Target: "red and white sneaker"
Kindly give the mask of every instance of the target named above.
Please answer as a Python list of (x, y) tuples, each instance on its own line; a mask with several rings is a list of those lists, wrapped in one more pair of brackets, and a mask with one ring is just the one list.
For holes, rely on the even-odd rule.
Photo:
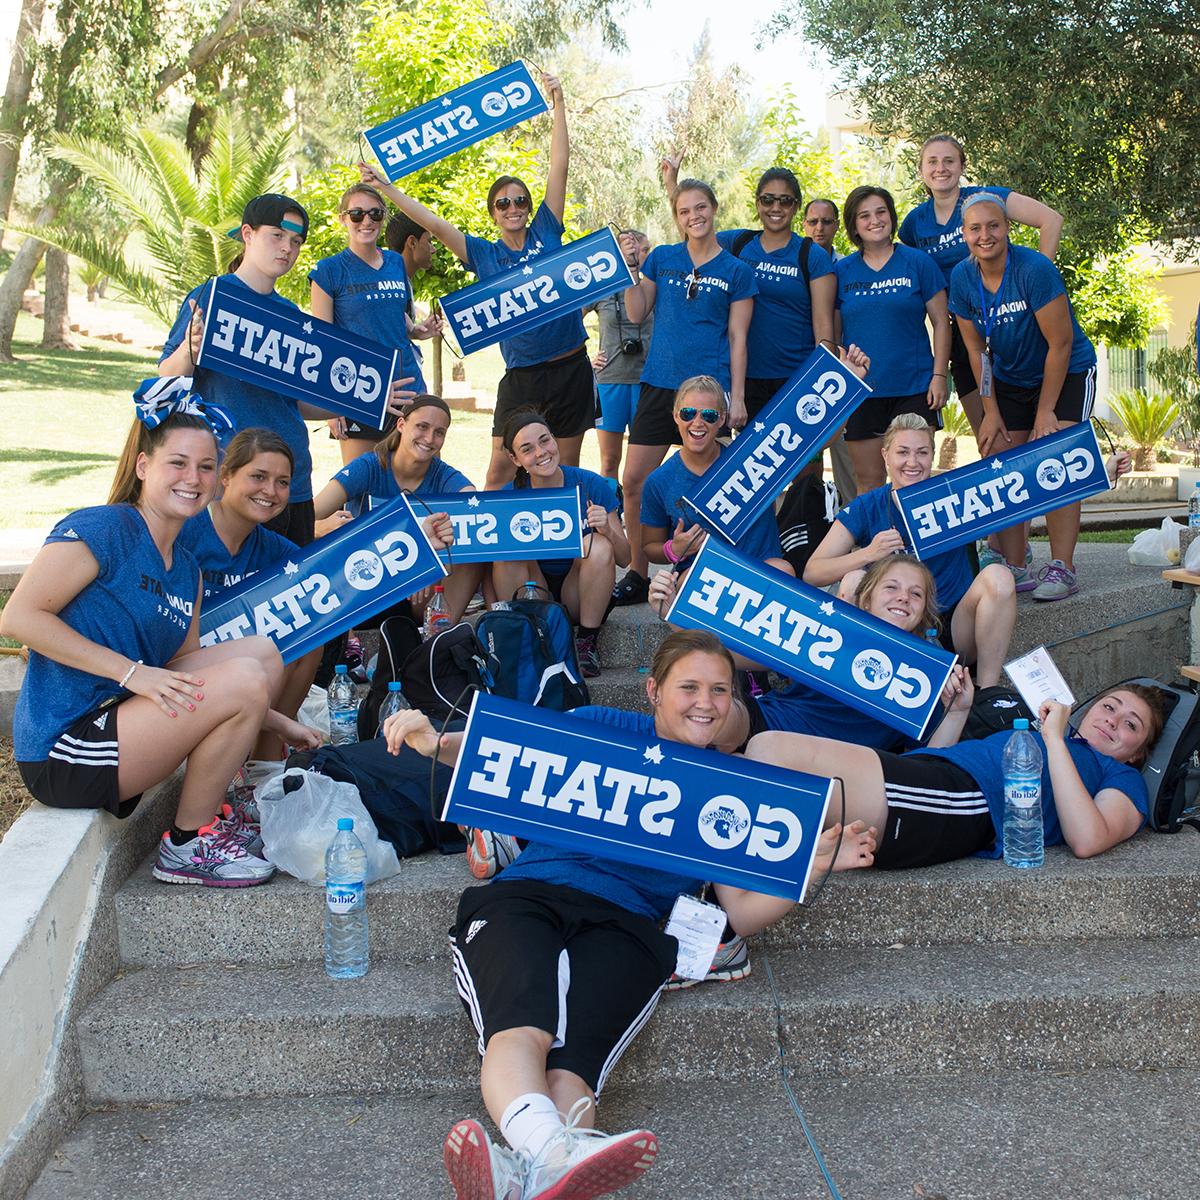
[(443, 1161), (458, 1200), (523, 1200), (528, 1159), (507, 1148), (493, 1144), (480, 1123), (472, 1119), (458, 1121), (444, 1140)]

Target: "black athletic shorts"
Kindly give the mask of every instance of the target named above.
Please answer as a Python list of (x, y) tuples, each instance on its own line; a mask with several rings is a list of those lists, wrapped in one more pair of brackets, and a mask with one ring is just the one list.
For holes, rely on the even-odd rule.
[(80, 718), (57, 739), (46, 760), (17, 763), (28, 791), (40, 802), (51, 807), (67, 809), (102, 809), (119, 818), (125, 818), (131, 814), (141, 799), (141, 793), (123, 801), (119, 799), (117, 730), (119, 699), (115, 698)]
[(315, 508), (313, 499), (289, 503), (283, 511), (266, 524), (266, 528), (287, 538), (297, 545), (302, 547), (311, 543), (315, 536)]
[(949, 364), (949, 373), (952, 379), (956, 393), (960, 398), (976, 390), (978, 386), (971, 363), (970, 356), (962, 337), (957, 318), (951, 313), (950, 318), (952, 340)]
[[(1054, 409), (1055, 415), (1060, 421), (1079, 422), (1090, 419), (1094, 405), (1097, 367), (1093, 365), (1087, 371), (1067, 374)], [(1020, 388), (995, 380), (995, 396), (1000, 414), (1007, 429), (1020, 431), (1033, 429), (1041, 387)]]
[(557, 438), (577, 437), (594, 427), (598, 414), (598, 399), (592, 366), (584, 345), (579, 350), (548, 362), (506, 370), (497, 387), (497, 400), (493, 418), (492, 437), (502, 436), (508, 416), (520, 410), (533, 409), (543, 415), (552, 434)]
[(347, 418), (345, 427), (346, 437), (351, 440), (364, 440), (375, 442), (387, 437), (395, 427), (397, 419), (395, 415), (388, 415), (384, 427), (380, 429)]
[(758, 379), (746, 378), (744, 386), (744, 397), (748, 420), (753, 419), (786, 383), (788, 379)]
[(628, 439), (630, 445), (648, 445), (653, 446), (681, 444), (681, 439), (673, 415), (674, 402), (677, 390), (673, 388), (663, 388), (641, 382), (638, 403), (630, 429)]
[(846, 441), (868, 440), (883, 437), (890, 422), (900, 413), (914, 413), (922, 416), (933, 429), (940, 429), (942, 425), (940, 411), (929, 409), (927, 393), (918, 393), (913, 395), (888, 397), (872, 395), (867, 397), (851, 415), (846, 422), (844, 436)]
[(478, 1033), (481, 1056), (494, 1033), (527, 1025), (553, 1034), (554, 1041), (545, 1066), (577, 1073), (598, 1096), (613, 1066), (652, 1014), (663, 986), (674, 970), (679, 944), (650, 919), (573, 888), (530, 880), (503, 880), (465, 891), (460, 900), (456, 924), (450, 933), (457, 991)]
[(883, 770), (888, 816), (876, 853), (875, 866), (885, 869), (921, 867), (964, 858), (991, 846), (995, 840), (995, 830), (984, 794), (969, 773), (947, 759), (934, 755), (914, 754), (902, 755), (876, 750)]

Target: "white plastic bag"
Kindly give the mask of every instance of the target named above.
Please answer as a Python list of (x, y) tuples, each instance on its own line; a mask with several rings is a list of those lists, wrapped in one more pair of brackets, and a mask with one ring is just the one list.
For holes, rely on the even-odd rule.
[(322, 734), (324, 741), (329, 742), (330, 732), (327, 692), (312, 685), (296, 716), (298, 721), (315, 729)]
[[(336, 834), (338, 818), (347, 817), (354, 819), (354, 832), (364, 847), (368, 862), (368, 884), (389, 877), (401, 870), (393, 844), (381, 838), (354, 785), (335, 781), (319, 773), (292, 768), (271, 778), (256, 791), (266, 858), (284, 871), (311, 884), (323, 885), (325, 880), (324, 854)], [(284, 791), (290, 783), (296, 790)]]
[(1193, 539), (1185, 552), (1182, 565), (1190, 572), (1194, 574), (1200, 574), (1200, 536)]
[(1182, 527), (1167, 516), (1159, 528), (1143, 530), (1137, 534), (1128, 551), (1128, 560), (1133, 565), (1166, 567), (1178, 565), (1180, 558), (1180, 534)]

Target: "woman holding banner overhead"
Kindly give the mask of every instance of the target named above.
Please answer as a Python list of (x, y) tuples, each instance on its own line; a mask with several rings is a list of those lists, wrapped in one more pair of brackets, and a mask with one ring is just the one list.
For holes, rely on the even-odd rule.
[[(971, 256), (953, 269), (951, 303), (978, 382), (983, 414), (977, 435), (980, 452), (985, 457), (1037, 439), (1090, 418), (1095, 397), (1096, 353), (1075, 318), (1060, 272), (1045, 255), (1009, 242), (1010, 222), (1004, 197), (980, 190), (962, 202), (963, 236)], [(1065, 598), (1079, 591), (1073, 556), (1079, 533), (1080, 505), (1076, 503), (1045, 515), (1051, 559), (1034, 578), (1026, 562), (1027, 526), (1019, 525), (995, 535), (995, 544), (1011, 572), (1018, 592), (1033, 589), (1033, 599), (1051, 601)]]
[[(655, 1134), (643, 1129), (608, 1136), (592, 1129), (597, 1099), (618, 1059), (655, 1009), (661, 989), (676, 967), (679, 942), (660, 928), (679, 896), (700, 891), (702, 881), (532, 842), (498, 880), (464, 892), (451, 936), (457, 989), (478, 1032), (483, 1102), (509, 1147), (493, 1144), (479, 1120), (459, 1120), (445, 1139), (443, 1158), (458, 1200), (601, 1196), (634, 1182), (653, 1164), (658, 1150)], [(707, 748), (734, 700), (734, 668), (731, 656), (710, 633), (682, 632), (667, 637), (655, 655), (646, 689), (653, 716), (594, 706), (576, 710), (576, 715), (652, 738)], [(457, 761), (462, 734), (439, 736), (423, 714), (408, 711), (391, 718), (383, 726), (389, 749), (396, 754), (403, 744), (448, 763)], [(739, 934), (752, 934), (786, 915), (791, 902), (719, 884), (717, 897)], [(848, 828), (838, 851), (835, 830), (825, 833), (818, 848), (817, 871), (870, 865), (875, 831), (857, 824)]]
[[(558, 77), (545, 73), (542, 78), (554, 112), (548, 175), (543, 201), (533, 213), (531, 194), (522, 179), (501, 175), (488, 190), (488, 215), (501, 235), (493, 242), (464, 232), (385, 180), (374, 167), (359, 163), (363, 181), (376, 187), (413, 220), (432, 233), (482, 281), (500, 275), (562, 245), (569, 158), (569, 141), (564, 97)], [(574, 312), (499, 343), (507, 369), (498, 386), (486, 488), (494, 491), (513, 477), (513, 468), (500, 440), (505, 423), (513, 412), (532, 406), (543, 411), (559, 444), (564, 463), (577, 466), (583, 435), (594, 425), (596, 414), (595, 382), (586, 350), (587, 338), (580, 312)]]
[(640, 525), (641, 496), (646, 478), (663, 460), (669, 447), (681, 441), (672, 413), (677, 389), (686, 378), (702, 374), (714, 377), (728, 395), (728, 424), (739, 429), (746, 421), (745, 392), (747, 334), (758, 289), (751, 268), (722, 248), (715, 233), (717, 200), (709, 184), (685, 178), (671, 195), (672, 211), (683, 242), (657, 246), (639, 266), (636, 241), (624, 234), (620, 242), (635, 282), (623, 295), (630, 320), (641, 320), (653, 310), (656, 327), (642, 375), (638, 406), (630, 432), (623, 478), (626, 526), (633, 552), (631, 569), (612, 594), (616, 604), (638, 603), (646, 599), (648, 567)]
[[(840, 582), (843, 599), (852, 595), (860, 572), (883, 557), (909, 550), (892, 490), (928, 479), (933, 469), (934, 432), (921, 415), (907, 411), (893, 418), (882, 439), (882, 459), (889, 482), (862, 494), (842, 510), (804, 569), (804, 581), (819, 588)], [(1006, 570), (991, 564), (973, 578), (967, 550), (961, 547), (928, 557), (927, 564), (935, 577), (941, 618), (940, 641), (974, 667), (976, 679), (982, 688), (998, 682), (1015, 621), (1016, 601), (1012, 578)]]
[[(311, 282), (311, 312), (317, 317), (400, 351), (399, 372), (409, 390), (419, 394), (427, 391), (410, 335), (411, 286), (402, 255), (378, 245), (388, 211), (381, 193), (369, 184), (359, 184), (346, 190), (339, 200), (338, 219), (346, 231), (348, 247), (336, 254), (319, 260), (308, 276)], [(331, 435), (339, 439), (344, 464), (366, 454), (378, 440), (391, 432), (395, 418), (390, 416), (381, 429), (340, 416), (329, 421)], [(430, 337), (441, 322), (432, 316), (412, 331), (417, 336)]]
[[(883, 434), (894, 417), (902, 413), (917, 413), (937, 428), (948, 395), (946, 381), (950, 334), (945, 283), (929, 256), (894, 241), (898, 221), (892, 195), (881, 187), (863, 186), (853, 190), (844, 205), (844, 228), (859, 251), (835, 263), (838, 314), (844, 343), (855, 342), (870, 355), (872, 365), (866, 381), (875, 390), (846, 421), (845, 435), (860, 493), (883, 485), (884, 475), (880, 457)], [(927, 318), (933, 332), (932, 353), (926, 324)]]
[(617, 567), (629, 563), (630, 547), (618, 515), (616, 498), (604, 478), (591, 471), (562, 463), (557, 444), (546, 419), (537, 411), (528, 409), (511, 415), (504, 429), (502, 444), (514, 467), (515, 479), (503, 489), (578, 487), (584, 509), (586, 544), (583, 558), (524, 562), (495, 562), (491, 570), (495, 592), (502, 600), (512, 595), (528, 579), (540, 584), (565, 606), (576, 624), (576, 648), (584, 677), (597, 677), (601, 671), (598, 638), (608, 610)]
[(213, 422), (230, 420), (220, 410), (176, 389), (173, 395), (143, 399), (120, 462), (108, 504), (76, 511), (58, 523), (16, 587), (0, 619), (3, 634), (30, 646), (30, 662), (14, 714), (14, 749), (23, 779), (35, 798), (52, 807), (98, 809), (126, 818), (147, 791), (187, 762), (175, 820), (161, 841), (153, 875), (164, 882), (222, 887), (244, 887), (267, 882), (275, 867), (249, 852), (240, 832), (216, 818), (228, 786), (264, 727), (296, 745), (316, 745), (312, 731), (269, 710), (284, 678), (279, 652), (267, 638), (254, 636), (201, 648), (198, 623), (203, 589), (197, 561), (178, 541), (184, 523), (204, 511), (218, 479), (218, 448)]
[[(314, 514), (320, 522), (347, 508), (355, 517), (368, 510), (371, 503), (383, 503), (405, 494), (418, 496), (475, 491), (475, 485), (461, 472), (440, 457), (451, 421), (451, 410), (444, 400), (431, 394), (418, 395), (397, 420), (392, 432), (375, 446), (372, 453), (357, 458), (342, 468), (316, 497)], [(483, 569), (481, 564), (456, 564), (443, 581), (445, 601), (453, 622), (459, 620), (479, 585)], [(429, 588), (412, 599), (418, 611), (426, 601)], [(422, 516), (422, 501), (413, 504), (419, 520)]]

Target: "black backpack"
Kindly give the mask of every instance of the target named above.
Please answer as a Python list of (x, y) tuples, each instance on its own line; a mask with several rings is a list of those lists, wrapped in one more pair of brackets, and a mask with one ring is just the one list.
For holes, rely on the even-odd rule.
[(785, 492), (776, 516), (784, 556), (794, 569), (797, 579), (802, 578), (804, 569), (810, 557), (832, 526), (840, 507), (839, 497), (835, 486), (815, 475), (797, 477)]
[[(806, 285), (810, 285), (811, 281), (809, 266), (809, 259), (813, 240), (806, 235), (802, 239), (798, 254), (798, 263), (799, 269)], [(757, 230), (742, 230), (730, 245), (729, 250), (736, 257), (740, 258), (741, 252), (751, 240), (763, 231)]]
[(580, 668), (571, 619), (565, 607), (552, 599), (514, 599), (502, 608), (493, 608), (481, 616), (474, 630), (486, 651), (498, 662), (494, 685), (490, 690), (497, 694), (526, 703), (564, 711), (589, 703), (589, 694)]
[(422, 643), (421, 631), (409, 617), (396, 615), (385, 618), (379, 625), (379, 647), (375, 670), (367, 695), (359, 704), (357, 724), (359, 742), (370, 740), (376, 736), (379, 712), (390, 682), (402, 679), (402, 667), (407, 658)]

